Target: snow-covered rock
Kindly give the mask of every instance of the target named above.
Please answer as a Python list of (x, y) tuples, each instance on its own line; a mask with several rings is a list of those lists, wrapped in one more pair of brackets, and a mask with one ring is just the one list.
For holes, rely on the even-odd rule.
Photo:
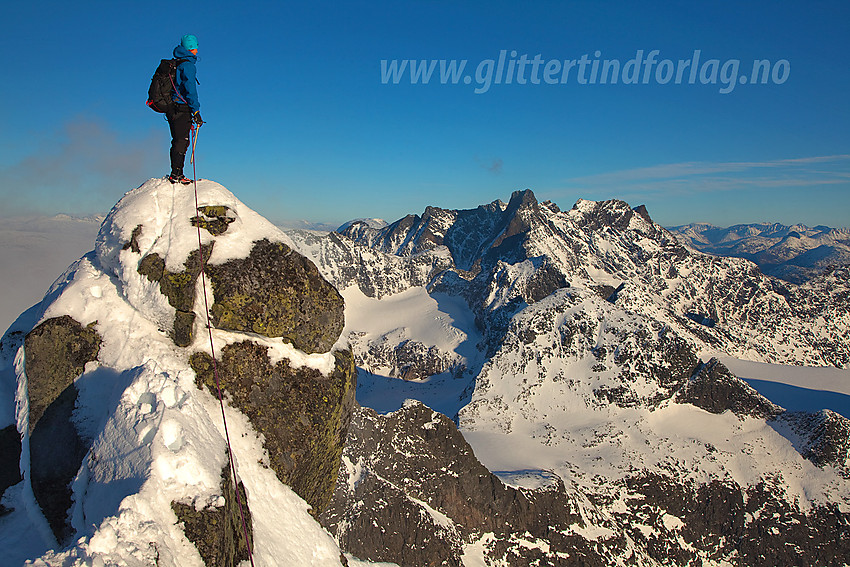
[[(43, 565), (234, 565), (247, 558), (246, 533), (257, 565), (341, 565), (340, 548), (313, 518), (305, 498), (318, 505), (334, 485), (355, 387), (351, 354), (342, 343), (335, 345), (342, 326), (342, 297), (318, 275), (311, 262), (292, 251), (288, 237), (218, 184), (205, 180), (197, 182), (197, 205), (193, 189), (154, 178), (124, 196), (104, 220), (93, 251), (76, 262), (56, 282), (41, 303), (20, 317), (4, 336), (0, 350), (0, 391), (17, 395), (2, 400), (1, 427), (14, 426), (22, 437), (20, 464), (24, 480), (5, 489), (0, 531), (5, 563)], [(224, 318), (217, 304), (226, 295), (265, 316), (263, 328), (214, 328)], [(233, 264), (251, 284), (288, 297), (290, 303), (277, 303), (277, 319), (269, 297), (256, 298), (227, 278), (225, 267)], [(321, 307), (328, 316), (318, 331), (309, 323), (321, 294), (333, 295), (339, 309)], [(240, 264), (260, 247), (275, 247), (281, 257), (262, 253), (261, 268)], [(223, 370), (208, 373), (214, 350)], [(284, 282), (274, 262), (293, 268)], [(257, 364), (249, 369), (242, 365), (249, 350)], [(202, 277), (202, 263), (216, 273), (216, 278)], [(233, 484), (229, 454), (233, 456), (238, 488)], [(222, 407), (216, 398), (218, 386), (228, 401)], [(314, 297), (302, 292), (312, 270), (316, 275), (307, 286)], [(297, 397), (297, 408), (286, 404)]]

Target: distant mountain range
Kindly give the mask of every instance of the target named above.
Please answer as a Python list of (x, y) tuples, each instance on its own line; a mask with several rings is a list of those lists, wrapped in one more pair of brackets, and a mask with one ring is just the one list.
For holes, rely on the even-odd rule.
[(758, 265), (763, 273), (794, 283), (803, 283), (834, 267), (850, 265), (850, 228), (837, 229), (824, 226), (809, 227), (805, 225), (797, 224), (790, 226), (774, 223), (743, 224), (722, 228), (708, 224), (694, 223), (667, 229), (685, 245), (702, 252), (725, 257), (741, 257), (752, 261)]
[[(327, 235), (288, 230), (295, 245), (345, 297), (348, 336), (359, 372), (357, 397), (363, 408), (355, 410), (333, 501), (320, 518), (344, 549), (356, 557), (402, 565), (751, 565), (842, 564), (850, 553), (844, 531), (850, 516), (850, 420), (834, 411), (794, 412), (770, 402), (721, 363), (718, 356), (760, 363), (845, 369), (850, 365), (848, 341), (850, 269), (832, 269), (799, 285), (777, 281), (743, 258), (705, 255), (653, 222), (647, 209), (616, 200), (600, 202), (580, 200), (568, 211), (518, 190), (507, 203), (497, 200), (466, 211), (431, 207), (388, 224), (371, 220), (354, 221)], [(788, 244), (816, 236), (797, 227), (799, 236), (787, 235)], [(713, 242), (693, 229), (695, 242)]]

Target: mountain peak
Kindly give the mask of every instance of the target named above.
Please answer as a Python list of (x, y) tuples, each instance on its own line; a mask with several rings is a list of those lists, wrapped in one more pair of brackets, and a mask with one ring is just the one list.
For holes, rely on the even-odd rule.
[[(351, 351), (336, 344), (343, 329), (343, 299), (308, 259), (292, 249), (290, 238), (214, 181), (198, 180), (196, 190), (155, 178), (125, 194), (104, 219), (93, 250), (71, 266), (28, 317), (19, 318), (19, 327), (4, 336), (0, 360), (2, 391), (17, 391), (17, 424), (3, 423), (3, 443), (16, 438), (28, 490), (12, 489), (5, 482), (18, 474), (18, 459), (0, 460), (0, 479), (13, 509), (0, 527), (34, 534), (25, 548), (12, 550), (15, 563), (44, 553), (44, 565), (69, 565), (83, 556), (87, 564), (146, 565), (235, 564), (248, 558), (242, 534), (253, 540), (255, 556), (268, 565), (281, 555), (306, 566), (316, 555), (329, 558), (324, 564), (339, 565), (340, 549), (306, 510), (322, 511), (331, 496), (353, 405), (356, 372)], [(288, 535), (270, 536), (268, 526), (285, 524)], [(247, 496), (263, 493), (263, 505)], [(221, 427), (232, 427), (228, 438)]]

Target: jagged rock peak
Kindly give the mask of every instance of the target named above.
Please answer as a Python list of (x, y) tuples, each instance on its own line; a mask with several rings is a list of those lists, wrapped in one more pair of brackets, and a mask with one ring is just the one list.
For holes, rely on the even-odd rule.
[(655, 226), (644, 204), (634, 208), (624, 201), (616, 199), (601, 201), (592, 201), (579, 199), (570, 212), (571, 216), (576, 220), (578, 224), (588, 230), (594, 230), (609, 227), (620, 229), (637, 228), (644, 229)]
[[(428, 206), (421, 216), (410, 214), (386, 226), (378, 226), (362, 221), (353, 221), (340, 227), (339, 232), (358, 243), (392, 255), (411, 256), (443, 246), (447, 247), (457, 267), (468, 271), (477, 260), (489, 256), (490, 262), (500, 258), (512, 262), (524, 260), (523, 254), (515, 245), (523, 245), (521, 236), (544, 224), (554, 216), (563, 214), (559, 207), (550, 201), (539, 202), (531, 189), (514, 191), (507, 203), (497, 200), (473, 209), (454, 210)], [(622, 200), (594, 201), (579, 199), (567, 216), (582, 230), (591, 231), (609, 227), (622, 230), (635, 229), (654, 237), (660, 236), (663, 229), (654, 224), (644, 204), (633, 208)]]
[[(428, 206), (421, 216), (410, 214), (382, 228), (376, 228), (366, 223), (356, 222), (344, 225), (339, 232), (358, 243), (392, 255), (411, 256), (443, 246), (447, 247), (458, 267), (462, 269), (468, 269), (491, 248), (497, 248), (508, 238), (527, 231), (531, 225), (534, 212), (540, 207), (531, 190), (514, 191), (507, 205), (499, 199), (474, 209), (452, 210)], [(557, 211), (557, 206), (546, 204), (553, 210)]]

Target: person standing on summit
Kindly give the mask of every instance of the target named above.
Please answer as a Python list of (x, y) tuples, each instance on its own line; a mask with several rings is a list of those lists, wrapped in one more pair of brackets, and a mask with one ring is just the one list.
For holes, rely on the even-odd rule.
[(171, 172), (167, 179), (173, 183), (191, 184), (192, 180), (185, 177), (183, 173), (186, 153), (188, 149), (190, 133), (193, 123), (200, 127), (203, 123), (199, 110), (200, 106), (197, 90), (196, 67), (198, 47), (198, 41), (195, 35), (188, 34), (183, 36), (179, 45), (174, 48), (173, 57), (180, 61), (176, 68), (173, 99), (174, 103), (166, 113), (166, 117), (169, 124), (172, 140), (170, 151)]

